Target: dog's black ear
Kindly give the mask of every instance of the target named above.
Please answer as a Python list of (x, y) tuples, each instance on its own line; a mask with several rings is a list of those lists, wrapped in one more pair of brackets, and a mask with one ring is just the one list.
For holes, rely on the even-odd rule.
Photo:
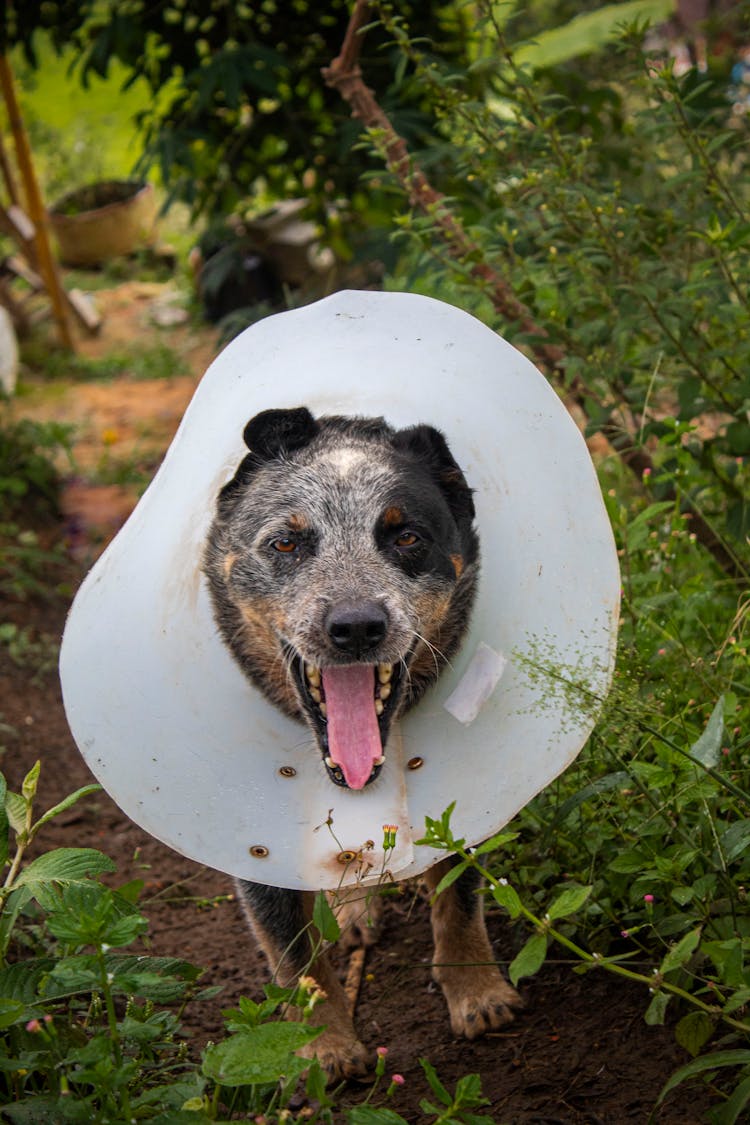
[(289, 409), (272, 409), (261, 412), (247, 423), (243, 434), (245, 443), (259, 461), (265, 461), (285, 456), (309, 444), (318, 431), (318, 425), (309, 410), (305, 407)]
[(445, 438), (441, 432), (433, 427), (424, 424), (397, 431), (394, 435), (393, 441), (396, 449), (411, 455), (427, 468), (445, 496), (451, 511), (459, 526), (466, 522), (471, 523), (475, 516), (475, 509), (470, 489), (460, 468), (451, 453)]
[(219, 507), (221, 512), (228, 512), (238, 493), (242, 491), (263, 463), (287, 455), (309, 443), (318, 431), (318, 424), (306, 407), (284, 410), (276, 409), (267, 410), (253, 417), (244, 428), (243, 438), (250, 451), (240, 464), (233, 478), (221, 490), (219, 496)]

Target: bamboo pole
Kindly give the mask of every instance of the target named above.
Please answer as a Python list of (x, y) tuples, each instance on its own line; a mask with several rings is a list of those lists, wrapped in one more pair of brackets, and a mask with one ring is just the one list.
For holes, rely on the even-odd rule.
[(6, 106), (11, 131), (13, 136), (18, 166), (26, 197), (29, 216), (35, 227), (35, 244), (38, 257), (38, 267), (52, 304), (53, 313), (62, 344), (71, 350), (76, 350), (67, 316), (65, 302), (56, 262), (52, 253), (47, 226), (45, 209), (33, 165), (30, 145), (16, 96), (11, 69), (6, 56), (0, 56), (0, 87)]

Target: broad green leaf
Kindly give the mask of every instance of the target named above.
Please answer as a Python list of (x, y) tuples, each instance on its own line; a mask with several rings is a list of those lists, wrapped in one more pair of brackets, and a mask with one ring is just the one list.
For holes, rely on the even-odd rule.
[(550, 920), (567, 917), (577, 912), (590, 896), (593, 886), (573, 886), (566, 888), (550, 906), (547, 913)]
[(0, 913), (0, 958), (3, 958), (7, 950), (15, 923), (20, 912), (29, 902), (32, 896), (31, 891), (24, 887), (14, 887), (5, 900)]
[(716, 1052), (692, 1060), (673, 1073), (662, 1089), (657, 1100), (657, 1105), (661, 1103), (671, 1091), (684, 1081), (701, 1074), (726, 1067), (750, 1066), (750, 1050), (744, 1049), (735, 1049)]
[(367, 1105), (358, 1105), (350, 1108), (347, 1113), (347, 1120), (350, 1125), (407, 1125), (406, 1119), (387, 1107), (378, 1107)]
[(511, 918), (515, 919), (519, 917), (521, 913), (521, 901), (516, 891), (507, 883), (498, 882), (492, 889), (492, 895), (496, 902), (507, 910)]
[(0, 1029), (7, 1028), (20, 1021), (25, 1015), (27, 1011), (26, 1005), (17, 1000), (0, 996)]
[(533, 976), (542, 966), (546, 957), (547, 947), (547, 939), (545, 934), (535, 932), (528, 940), (511, 963), (508, 970), (511, 983), (515, 986), (522, 977)]
[(674, 0), (629, 0), (624, 3), (609, 4), (590, 12), (581, 13), (559, 27), (538, 33), (532, 43), (524, 44), (513, 52), (517, 65), (527, 65), (533, 68), (557, 66), (601, 48), (611, 41), (620, 37), (620, 29), (624, 24), (647, 19), (655, 23), (661, 22), (673, 14)]
[(555, 822), (562, 822), (579, 807), (593, 796), (615, 789), (627, 788), (632, 785), (632, 776), (626, 771), (617, 771), (600, 778), (586, 786), (577, 793), (565, 800), (555, 814)]
[(697, 1056), (711, 1035), (714, 1029), (714, 1022), (706, 1012), (700, 1011), (693, 1011), (684, 1016), (677, 1024), (675, 1028), (675, 1036), (678, 1042), (693, 1057)]
[(453, 1103), (453, 1099), (445, 1087), (441, 1082), (433, 1065), (425, 1058), (420, 1058), (419, 1061), (432, 1091), (442, 1104), (450, 1107)]
[(699, 944), (702, 930), (700, 926), (688, 933), (670, 949), (664, 958), (659, 971), (663, 974), (685, 965)]
[(27, 803), (33, 802), (36, 795), (41, 766), (41, 761), (37, 760), (33, 767), (29, 770), (22, 783), (22, 796)]
[(721, 759), (721, 749), (724, 730), (724, 697), (720, 696), (712, 711), (705, 729), (699, 738), (690, 748), (690, 755), (704, 766), (709, 767), (715, 767)]
[(5, 811), (12, 830), (17, 834), (25, 830), (26, 826), (27, 805), (23, 797), (19, 794), (7, 790), (5, 798)]
[(4, 776), (0, 772), (0, 871), (1, 873), (9, 856), (9, 831), (10, 827), (8, 817), (6, 810), (6, 802), (7, 784)]
[(441, 894), (449, 887), (466, 871), (467, 867), (471, 866), (470, 861), (465, 860), (453, 865), (439, 882), (434, 893), (434, 897), (438, 897)]
[[(712, 1125), (732, 1125), (741, 1120), (740, 1116), (750, 1103), (750, 1075), (741, 1081), (723, 1104), (710, 1112), (708, 1119)], [(742, 1120), (746, 1122), (747, 1118), (743, 1116)]]
[(45, 812), (33, 826), (35, 832), (42, 826), (58, 815), (70, 808), (79, 800), (83, 797), (95, 792), (101, 791), (101, 786), (97, 784), (91, 784), (80, 788), (69, 795), (60, 802)]
[(505, 831), (497, 834), (476, 847), (472, 849), (472, 853), (477, 857), (488, 853), (492, 851), (503, 849), (507, 844), (512, 842), (518, 838), (518, 833)]
[(644, 1015), (644, 1019), (647, 1024), (651, 1026), (662, 1025), (664, 1022), (666, 1010), (671, 998), (671, 994), (661, 991), (657, 991), (654, 995)]
[(113, 871), (117, 868), (111, 859), (98, 850), (89, 848), (58, 848), (39, 857), (22, 870), (16, 881), (16, 886), (27, 886), (34, 891), (38, 887), (54, 882), (68, 882), (81, 881), (92, 875)]
[(750, 844), (750, 819), (742, 819), (732, 824), (721, 836), (721, 846), (726, 862), (730, 863), (744, 853)]
[(324, 941), (335, 942), (340, 936), (340, 927), (324, 891), (319, 891), (315, 897), (313, 908), (312, 921)]
[(205, 1051), (202, 1067), (203, 1074), (222, 1086), (235, 1086), (276, 1083), (283, 1078), (289, 1078), (301, 1073), (309, 1063), (293, 1053), (320, 1035), (321, 1029), (311, 1028), (306, 1025), (282, 1022), (267, 1024), (240, 1032)]

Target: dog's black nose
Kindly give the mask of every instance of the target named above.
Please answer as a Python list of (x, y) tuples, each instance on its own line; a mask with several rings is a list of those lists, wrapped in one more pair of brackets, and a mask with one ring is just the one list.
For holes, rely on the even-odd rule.
[(333, 644), (342, 652), (355, 657), (362, 657), (375, 648), (385, 637), (388, 626), (388, 617), (384, 607), (379, 602), (365, 601), (339, 603), (330, 610), (325, 621), (325, 628)]

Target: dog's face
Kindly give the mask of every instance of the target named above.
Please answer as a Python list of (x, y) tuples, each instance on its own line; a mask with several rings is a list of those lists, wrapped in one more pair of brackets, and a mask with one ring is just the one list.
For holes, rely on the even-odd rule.
[(467, 627), (479, 567), (472, 495), (440, 432), (425, 425), (394, 432), (382, 419), (325, 417), (315, 420), (306, 408), (264, 411), (249, 422), (243, 435), (250, 452), (220, 494), (204, 560), (215, 612), (223, 638), (247, 675), (277, 707), (310, 725), (332, 782), (361, 790), (380, 771), (391, 721), (419, 698), (455, 652)]

